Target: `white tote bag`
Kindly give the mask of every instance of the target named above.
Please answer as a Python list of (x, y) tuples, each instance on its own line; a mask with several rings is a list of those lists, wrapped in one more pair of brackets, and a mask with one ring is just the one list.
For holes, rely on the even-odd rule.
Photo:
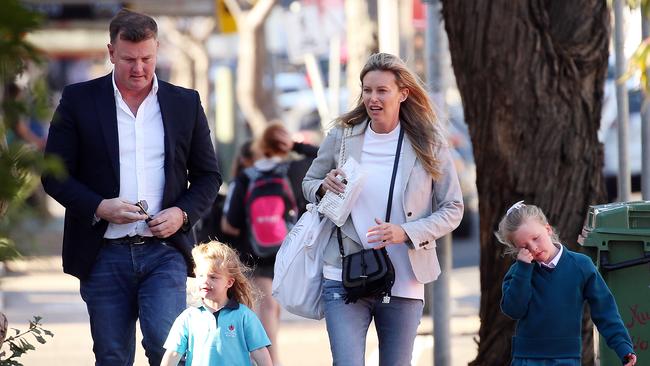
[(323, 252), (331, 234), (332, 222), (325, 218), (321, 218), (314, 204), (307, 204), (307, 210), (288, 234), (282, 244), (276, 256), (272, 289), (272, 295), (286, 310), (294, 314), (307, 318), (319, 320), (324, 317), (324, 311), (321, 299), (323, 260)]

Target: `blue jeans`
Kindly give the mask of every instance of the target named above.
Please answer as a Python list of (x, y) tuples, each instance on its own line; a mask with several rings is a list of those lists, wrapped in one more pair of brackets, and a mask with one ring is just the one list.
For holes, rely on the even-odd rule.
[(117, 366), (133, 364), (135, 352), (135, 328), (138, 317), (143, 337), (142, 343), (150, 365), (159, 365), (164, 353), (162, 346), (175, 319), (186, 307), (186, 264), (180, 252), (158, 240), (139, 245), (119, 244), (103, 244), (90, 275), (80, 283), (81, 297), (86, 303), (90, 318), (91, 332), (94, 342), (93, 349), (98, 366), (104, 365)]
[(517, 358), (514, 358), (512, 361), (511, 366), (581, 366), (581, 360), (577, 358), (546, 359)]
[(423, 309), (423, 301), (418, 299), (412, 299), (392, 297), (389, 304), (382, 303), (381, 299), (369, 298), (363, 298), (354, 303), (346, 304), (343, 298), (345, 291), (342, 282), (325, 279), (323, 283), (322, 298), (324, 302), (325, 317), (332, 355), (334, 365), (343, 365), (364, 366), (366, 337), (371, 320), (374, 320), (379, 342), (379, 365), (392, 366), (411, 365), (413, 346)]

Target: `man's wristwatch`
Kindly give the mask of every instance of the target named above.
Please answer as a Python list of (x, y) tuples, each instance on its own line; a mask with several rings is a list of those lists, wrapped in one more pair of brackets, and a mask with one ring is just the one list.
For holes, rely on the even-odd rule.
[(186, 212), (182, 210), (183, 219), (183, 223), (181, 228), (183, 231), (187, 231), (190, 229), (189, 220), (188, 216)]

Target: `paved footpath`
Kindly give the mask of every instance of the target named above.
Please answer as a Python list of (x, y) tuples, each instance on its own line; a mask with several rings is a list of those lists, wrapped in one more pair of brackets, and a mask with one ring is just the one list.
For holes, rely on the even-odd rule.
[[(92, 342), (85, 305), (79, 296), (79, 284), (76, 278), (62, 273), (60, 255), (61, 234), (63, 211), (61, 207), (55, 204), (49, 210), (54, 213), (55, 219), (45, 223), (33, 222), (27, 224), (22, 230), (30, 234), (16, 241), (22, 245), (21, 252), (36, 254), (6, 264), (6, 274), (0, 278), (0, 308), (8, 317), (10, 327), (26, 329), (28, 321), (35, 315), (41, 316), (44, 327), (54, 333), (54, 338), (48, 338), (46, 345), (33, 342), (37, 348), (19, 359), (25, 366), (59, 365), (76, 366), (93, 366)], [(479, 326), (480, 286), (478, 264), (479, 246), (475, 228), (473, 236), (463, 240), (455, 240), (453, 246), (455, 267), (450, 275), (451, 309), (451, 366), (467, 365), (477, 354), (475, 339)], [(285, 312), (282, 316), (282, 323), (278, 340), (282, 366), (322, 366), (331, 365), (331, 355), (324, 321), (307, 320)], [(422, 321), (414, 347), (413, 366), (433, 366), (432, 320), (426, 315)], [(367, 338), (366, 366), (378, 365), (377, 342), (373, 324)], [(143, 351), (138, 341), (135, 366), (147, 366)]]
[[(85, 306), (78, 293), (78, 281), (73, 277), (62, 273), (59, 256), (46, 256), (29, 258), (7, 263), (7, 274), (2, 279), (1, 287), (4, 295), (4, 310), (9, 319), (10, 327), (24, 329), (33, 315), (40, 315), (45, 328), (54, 332), (55, 336), (44, 345), (37, 344), (37, 349), (30, 352), (19, 360), (27, 366), (46, 365), (93, 366), (92, 345)], [(452, 341), (452, 365), (466, 365), (476, 354), (475, 338), (478, 328), (478, 303), (479, 275), (477, 267), (464, 267), (452, 271), (450, 288), (452, 293), (451, 323)], [(283, 366), (309, 366), (332, 365), (324, 321), (307, 320), (283, 313), (283, 322), (278, 341)], [(431, 335), (432, 323), (429, 317), (425, 317), (422, 322), (413, 355), (413, 366), (433, 365), (432, 346), (433, 340)], [(372, 325), (367, 344), (367, 365), (377, 365), (377, 340)], [(139, 346), (135, 365), (146, 365), (143, 351)]]

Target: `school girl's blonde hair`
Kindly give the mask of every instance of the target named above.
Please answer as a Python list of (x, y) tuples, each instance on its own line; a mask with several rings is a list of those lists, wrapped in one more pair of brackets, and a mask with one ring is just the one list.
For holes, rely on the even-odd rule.
[[(499, 242), (505, 245), (504, 254), (516, 257), (519, 250), (512, 241), (511, 235), (522, 225), (525, 219), (531, 218), (538, 221), (542, 225), (550, 225), (545, 215), (541, 209), (534, 205), (530, 205), (519, 202), (512, 206), (502, 218), (498, 226), (498, 231), (494, 233)], [(560, 241), (555, 229), (551, 225), (551, 240), (553, 244), (560, 245)]]

